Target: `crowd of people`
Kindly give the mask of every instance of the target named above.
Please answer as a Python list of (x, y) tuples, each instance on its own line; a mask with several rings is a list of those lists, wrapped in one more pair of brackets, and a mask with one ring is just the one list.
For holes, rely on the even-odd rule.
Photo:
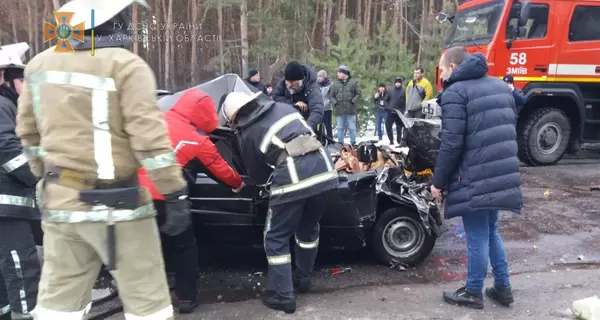
[[(246, 187), (239, 174), (224, 161), (207, 135), (219, 124), (213, 99), (198, 89), (188, 89), (167, 113), (160, 112), (156, 99), (156, 83), (151, 69), (140, 57), (125, 49), (126, 43), (96, 41), (94, 55), (90, 55), (91, 29), (88, 12), (98, 10), (97, 30), (110, 34), (114, 24), (129, 22), (131, 5), (138, 0), (126, 0), (100, 11), (95, 0), (73, 0), (58, 10), (73, 13), (71, 24), (84, 23), (84, 42), (73, 42), (73, 53), (56, 52), (51, 48), (33, 57), (26, 65), (20, 60), (28, 46), (3, 46), (0, 50), (0, 241), (0, 320), (81, 320), (90, 311), (92, 286), (104, 264), (116, 280), (126, 319), (173, 319), (174, 315), (160, 244), (176, 256), (176, 288), (180, 313), (191, 313), (198, 304), (196, 281), (197, 256), (186, 183), (186, 172), (194, 172), (200, 164), (208, 169), (214, 179), (240, 193)], [(319, 243), (319, 221), (324, 213), (323, 201), (338, 188), (338, 174), (325, 147), (316, 136), (320, 129), (332, 138), (331, 117), (335, 113), (339, 143), (343, 143), (346, 130), (355, 145), (357, 105), (362, 94), (359, 80), (352, 77), (349, 66), (339, 65), (336, 80), (330, 80), (325, 69), (315, 73), (312, 68), (294, 61), (286, 65), (283, 77), (274, 88), (261, 84), (259, 71), (252, 69), (246, 80), (258, 89), (256, 93), (232, 92), (223, 97), (221, 111), (240, 142), (241, 158), (253, 182), (271, 182), (268, 214), (264, 232), (264, 244), (268, 267), (268, 286), (261, 298), (265, 307), (294, 314), (296, 307), (295, 293), (311, 292), (311, 277)], [(488, 68), (483, 54), (470, 54), (462, 47), (452, 47), (443, 54), (439, 62), (443, 91), (437, 98), (442, 110), (441, 145), (432, 181), (431, 194), (441, 200), (445, 196), (445, 218), (461, 217), (466, 230), (469, 263), (466, 287), (443, 294), (444, 301), (473, 308), (483, 309), (483, 282), (491, 261), (495, 284), (484, 293), (504, 306), (513, 302), (506, 255), (498, 229), (499, 210), (521, 211), (522, 203), (516, 141), (516, 105), (525, 101), (509, 74), (502, 80), (486, 76)], [(383, 122), (391, 142), (394, 123), (398, 142), (402, 134), (398, 111), (418, 119), (422, 101), (433, 97), (433, 88), (420, 67), (405, 87), (399, 76), (389, 89), (382, 83), (373, 95), (378, 135), (381, 140)], [(43, 221), (44, 264), (38, 260), (31, 222)], [(292, 267), (290, 238), (295, 237), (295, 271)], [(263, 92), (273, 99), (262, 99)]]
[[(312, 68), (293, 61), (287, 65), (283, 78), (273, 91), (270, 85), (262, 83), (259, 71), (255, 69), (250, 69), (248, 75), (244, 80), (276, 101), (292, 103), (305, 116), (310, 115), (309, 104), (300, 96), (312, 94), (314, 99), (313, 89), (319, 89), (323, 106), (322, 128), (317, 128), (332, 140), (333, 136), (332, 120), (335, 113), (337, 132), (337, 142), (344, 143), (347, 132), (350, 140), (350, 144), (355, 145), (357, 137), (357, 109), (362, 96), (362, 91), (359, 79), (353, 77), (349, 67), (341, 64), (338, 68), (335, 81), (330, 79), (326, 70), (319, 70), (315, 76)], [(395, 140), (399, 146), (402, 142), (403, 125), (396, 112), (400, 112), (412, 118), (422, 118), (421, 103), (426, 100), (433, 98), (433, 88), (429, 80), (425, 78), (425, 71), (421, 66), (414, 70), (414, 78), (404, 87), (402, 77), (396, 77), (389, 89), (384, 83), (379, 84), (373, 97), (376, 119), (376, 128), (375, 133), (381, 142), (383, 135), (383, 123), (391, 145)], [(285, 81), (296, 81), (296, 87), (284, 87)], [(396, 124), (396, 139), (394, 139), (393, 125)], [(294, 75), (293, 69), (298, 69)]]

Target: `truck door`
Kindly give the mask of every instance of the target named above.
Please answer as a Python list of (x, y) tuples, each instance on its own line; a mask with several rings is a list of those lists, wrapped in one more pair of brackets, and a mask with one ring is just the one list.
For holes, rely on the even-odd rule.
[[(524, 36), (515, 39), (514, 35), (518, 25), (518, 19), (521, 6), (519, 3), (514, 3), (511, 9), (509, 17), (506, 21), (505, 38), (507, 43), (512, 42), (509, 50), (506, 45), (497, 47), (496, 62), (499, 72), (502, 72), (513, 75), (517, 87), (521, 88), (529, 82), (543, 82), (547, 81), (550, 61), (551, 51), (555, 44), (553, 40), (553, 36), (556, 31), (556, 26), (550, 18), (551, 5), (549, 1), (532, 1), (529, 19), (525, 27), (526, 31)], [(497, 76), (503, 76), (503, 74), (497, 74)]]

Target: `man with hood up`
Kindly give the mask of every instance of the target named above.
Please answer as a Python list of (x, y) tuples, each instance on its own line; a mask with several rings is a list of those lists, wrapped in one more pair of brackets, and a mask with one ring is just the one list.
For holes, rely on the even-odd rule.
[[(213, 179), (230, 187), (236, 192), (242, 191), (243, 183), (238, 173), (228, 165), (218, 152), (216, 147), (207, 135), (216, 129), (219, 121), (213, 99), (205, 93), (197, 89), (190, 89), (185, 91), (175, 104), (165, 115), (168, 131), (177, 161), (181, 167), (192, 175), (192, 180), (195, 181), (195, 176), (202, 168), (206, 168)], [(197, 249), (194, 230), (192, 226), (180, 234), (173, 236), (165, 235), (163, 243), (163, 252), (173, 257), (176, 281), (175, 292), (179, 301), (179, 313), (191, 313), (198, 304), (197, 295), (197, 276), (198, 270)], [(157, 218), (160, 226), (164, 221), (166, 215), (165, 208), (165, 198), (156, 188), (148, 176), (146, 169), (141, 168), (138, 174), (140, 185), (148, 188), (152, 196), (158, 214)]]
[(32, 319), (30, 312), (36, 304), (41, 269), (32, 230), (31, 222), (40, 220), (40, 214), (34, 200), (34, 191), (37, 180), (33, 175), (25, 157), (22, 153), (22, 145), (15, 132), (17, 109), (17, 100), (23, 89), (24, 74), (23, 70), (25, 66), (21, 61), (21, 57), (29, 48), (26, 42), (0, 47), (0, 208), (0, 320), (11, 320)]
[(519, 160), (517, 154), (516, 112), (515, 103), (511, 90), (498, 78), (487, 76), (488, 68), (485, 57), (481, 53), (469, 54), (464, 47), (452, 47), (445, 52), (439, 61), (440, 75), (444, 89), (438, 99), (442, 110), (441, 142), (432, 181), (431, 192), (434, 197), (441, 199), (443, 189), (447, 190), (444, 213), (446, 219), (461, 216), (466, 234), (468, 265), (466, 285), (454, 292), (443, 292), (443, 298), (446, 302), (483, 310), (483, 285), (488, 273), (488, 264), (492, 266), (494, 286), (485, 290), (485, 294), (506, 307), (514, 302), (509, 279), (509, 270), (503, 242), (498, 229), (499, 209), (520, 212), (523, 202), (520, 186)]
[[(233, 92), (228, 94), (223, 104), (222, 111), (225, 118), (234, 131), (240, 144), (241, 156), (251, 179), (257, 183), (270, 183), (270, 193), (269, 206), (264, 232), (265, 250), (269, 266), (267, 291), (262, 298), (263, 304), (270, 308), (288, 313), (294, 313), (296, 309), (295, 288), (301, 293), (309, 292), (311, 287), (310, 275), (313, 270), (319, 242), (319, 221), (325, 210), (323, 205), (331, 191), (338, 188), (338, 174), (334, 167), (330, 156), (317, 138), (312, 128), (294, 108), (286, 103), (257, 99), (261, 94), (248, 94), (241, 92)], [(291, 257), (289, 244), (291, 236), (295, 236), (296, 248), (296, 274), (292, 275)]]
[(317, 78), (312, 69), (295, 61), (291, 61), (286, 66), (284, 72), (284, 77), (278, 84), (273, 92), (273, 100), (279, 102), (288, 103), (298, 110), (309, 125), (316, 133), (319, 129), (318, 127), (323, 121), (324, 108), (322, 95), (316, 80)]
[(388, 114), (385, 120), (386, 131), (391, 145), (394, 143), (394, 138), (393, 125), (396, 124), (396, 141), (399, 146), (402, 142), (402, 136), (404, 127), (402, 121), (398, 115), (398, 111), (404, 115), (406, 107), (406, 99), (405, 90), (402, 84), (402, 78), (397, 76), (394, 80), (394, 85), (389, 91), (390, 97), (387, 110)]
[[(144, 0), (99, 1), (95, 0), (74, 0), (65, 4), (57, 12), (72, 12), (71, 25), (84, 24), (83, 42), (71, 38), (72, 52), (56, 52), (54, 47), (36, 55), (25, 68), (25, 85), (19, 100), (16, 133), (20, 138), (33, 173), (40, 181), (37, 186), (38, 203), (43, 216), (44, 244), (44, 260), (36, 309), (31, 312), (35, 320), (81, 320), (90, 309), (91, 292), (102, 265), (107, 265), (116, 281), (126, 319), (173, 319), (173, 310), (165, 272), (154, 207), (149, 193), (139, 185), (137, 171), (143, 165), (158, 191), (165, 199), (166, 222), (160, 228), (166, 234), (175, 235), (185, 231), (191, 223), (190, 204), (187, 198), (187, 188), (169, 140), (163, 115), (156, 101), (156, 82), (152, 70), (141, 58), (124, 48), (130, 38), (126, 29), (117, 29), (119, 25), (130, 26), (130, 9), (134, 1), (147, 7)], [(93, 56), (91, 31), (93, 27), (96, 36)], [(95, 14), (94, 27), (90, 15), (93, 9)]]

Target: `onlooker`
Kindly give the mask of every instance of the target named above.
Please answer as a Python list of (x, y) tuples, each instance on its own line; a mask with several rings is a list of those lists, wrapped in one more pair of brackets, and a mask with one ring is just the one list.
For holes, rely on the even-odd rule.
[(316, 80), (316, 76), (313, 69), (296, 61), (291, 61), (286, 66), (284, 72), (284, 78), (280, 80), (273, 92), (273, 100), (279, 102), (288, 103), (298, 110), (303, 117), (314, 132), (318, 132), (319, 126), (323, 120), (323, 100)]
[(386, 118), (387, 113), (386, 109), (389, 103), (390, 97), (385, 86), (385, 84), (381, 83), (376, 90), (374, 97), (375, 106), (376, 110), (376, 133), (378, 136), (379, 141), (381, 141), (383, 137), (383, 124)]
[(324, 111), (323, 124), (328, 138), (333, 139), (332, 122), (332, 113), (330, 97), (329, 96), (332, 83), (327, 74), (326, 70), (320, 70), (317, 74), (317, 81), (319, 85), (323, 99), (324, 105)]
[(431, 190), (434, 197), (441, 199), (443, 189), (447, 190), (444, 213), (446, 219), (462, 216), (467, 239), (468, 265), (466, 286), (454, 292), (444, 292), (443, 297), (446, 302), (478, 309), (483, 309), (483, 285), (491, 262), (495, 285), (485, 291), (487, 296), (506, 306), (513, 302), (507, 260), (502, 239), (498, 230), (499, 209), (520, 212), (523, 202), (520, 185), (519, 161), (517, 154), (515, 102), (510, 90), (500, 79), (486, 76), (488, 69), (485, 56), (479, 53), (469, 55), (464, 47), (453, 47), (446, 51), (439, 63), (444, 89), (440, 97), (442, 112), (442, 122), (441, 143), (434, 173)]
[(513, 75), (509, 74), (506, 74), (503, 78), (503, 80), (508, 86), (511, 90), (517, 107), (522, 106), (525, 104), (526, 100), (525, 96), (522, 91), (514, 86), (514, 79)]
[(338, 139), (339, 144), (344, 142), (345, 130), (347, 126), (350, 136), (350, 141), (352, 145), (356, 144), (356, 121), (357, 107), (356, 105), (361, 96), (361, 90), (359, 80), (352, 77), (349, 68), (345, 65), (339, 66), (337, 75), (338, 81), (334, 82), (330, 90), (330, 99), (332, 108), (335, 109)]
[(433, 88), (430, 82), (424, 77), (425, 73), (423, 67), (419, 67), (414, 70), (414, 79), (409, 82), (406, 89), (406, 103), (407, 117), (412, 118), (424, 118), (424, 114), (422, 112), (422, 102), (433, 98)]
[(403, 128), (403, 124), (397, 112), (400, 112), (404, 114), (406, 107), (406, 97), (405, 90), (402, 85), (402, 78), (397, 76), (394, 80), (394, 85), (389, 91), (389, 97), (390, 97), (387, 111), (388, 113), (385, 123), (387, 133), (391, 146), (394, 142), (393, 133), (393, 126), (395, 122), (396, 128), (397, 133), (396, 140), (398, 144), (402, 144)]
[(253, 68), (248, 71), (248, 77), (244, 80), (246, 81), (257, 89), (268, 95), (266, 90), (266, 86), (261, 81), (261, 77), (260, 73), (257, 69)]
[(273, 89), (271, 85), (272, 84), (266, 84), (265, 86), (266, 90), (266, 94), (268, 95), (270, 99), (273, 99), (272, 95)]

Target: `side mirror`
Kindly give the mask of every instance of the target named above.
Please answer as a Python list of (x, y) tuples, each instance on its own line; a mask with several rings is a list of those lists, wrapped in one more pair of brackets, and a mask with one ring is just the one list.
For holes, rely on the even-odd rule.
[(448, 20), (449, 17), (448, 14), (441, 12), (436, 16), (436, 19), (439, 23), (443, 23)]
[(531, 4), (530, 0), (526, 0), (521, 3), (521, 8), (519, 16), (518, 27), (522, 27), (526, 26), (529, 19), (530, 14), (530, 10)]

